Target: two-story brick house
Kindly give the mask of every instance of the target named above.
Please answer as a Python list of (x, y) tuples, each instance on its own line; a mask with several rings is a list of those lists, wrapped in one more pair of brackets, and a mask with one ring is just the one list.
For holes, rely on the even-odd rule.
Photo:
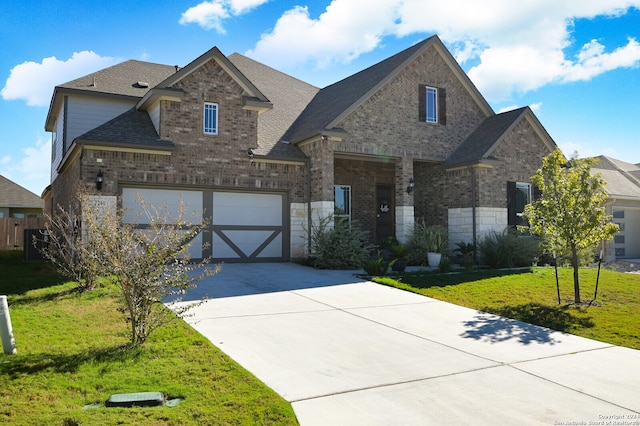
[[(369, 232), (373, 242), (392, 235), (405, 242), (417, 217), (449, 227), (452, 242), (472, 240), (488, 230), (515, 224), (525, 203), (531, 198), (530, 176), (540, 167), (542, 158), (557, 147), (529, 107), (496, 115), (436, 35), (335, 84), (319, 89), (236, 53), (227, 58), (215, 47), (183, 68), (130, 60), (55, 88), (45, 128), (53, 133), (52, 183), (45, 193), (48, 207), (71, 204), (74, 185), (79, 182), (104, 200), (122, 196), (124, 206), (135, 211), (135, 197), (138, 192), (149, 202), (164, 201), (174, 205), (181, 198), (211, 224), (196, 242), (195, 257), (212, 255), (215, 260), (238, 261), (270, 261), (304, 257), (310, 223), (332, 213), (354, 221)], [(198, 249), (200, 243), (208, 243), (209, 248)]]

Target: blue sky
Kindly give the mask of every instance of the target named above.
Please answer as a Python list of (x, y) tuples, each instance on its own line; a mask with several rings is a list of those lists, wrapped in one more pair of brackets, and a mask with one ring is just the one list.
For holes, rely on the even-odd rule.
[(50, 134), (44, 131), (44, 123), (54, 86), (128, 59), (184, 66), (215, 45), (227, 56), (236, 51), (322, 88), (437, 33), (497, 112), (530, 104), (545, 127), (567, 156), (576, 151), (582, 156), (606, 155), (633, 163), (640, 163), (640, 0), (584, 0), (576, 1), (536, 0), (517, 2), (510, 0), (325, 0), (284, 0), (136, 1), (112, 0), (104, 2), (32, 0), (28, 2), (5, 0), (0, 11), (0, 144), (0, 174), (40, 195), (49, 182)]

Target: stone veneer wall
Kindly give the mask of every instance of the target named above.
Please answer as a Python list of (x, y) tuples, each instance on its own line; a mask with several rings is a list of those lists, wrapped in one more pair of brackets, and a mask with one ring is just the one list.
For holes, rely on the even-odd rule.
[[(467, 242), (473, 242), (473, 208), (451, 208), (448, 212), (449, 246), (452, 251), (456, 248), (456, 244), (462, 241)], [(476, 210), (476, 236), (478, 242), (482, 240), (485, 235), (492, 231), (500, 232), (504, 230), (507, 222), (507, 208), (478, 207)]]

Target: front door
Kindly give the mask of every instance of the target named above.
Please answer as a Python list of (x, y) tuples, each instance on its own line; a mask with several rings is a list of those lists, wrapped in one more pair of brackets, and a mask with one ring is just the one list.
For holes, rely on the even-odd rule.
[(376, 241), (380, 241), (387, 237), (394, 237), (394, 222), (395, 210), (393, 200), (393, 187), (390, 185), (377, 185), (376, 188)]

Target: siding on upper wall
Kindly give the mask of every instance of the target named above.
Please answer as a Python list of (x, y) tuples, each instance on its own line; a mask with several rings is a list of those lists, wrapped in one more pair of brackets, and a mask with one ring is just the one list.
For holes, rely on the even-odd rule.
[(55, 134), (52, 143), (52, 158), (51, 177), (51, 181), (53, 181), (57, 175), (57, 168), (61, 161), (63, 155), (64, 143), (64, 112), (65, 110), (63, 106), (60, 111), (56, 120), (55, 130)]
[(148, 113), (157, 133), (160, 134), (160, 102), (156, 102), (149, 108)]
[(132, 101), (111, 99), (101, 99), (93, 97), (79, 96), (69, 96), (67, 107), (67, 121), (66, 136), (67, 144), (69, 147), (74, 139), (123, 113), (131, 108), (136, 104)]

